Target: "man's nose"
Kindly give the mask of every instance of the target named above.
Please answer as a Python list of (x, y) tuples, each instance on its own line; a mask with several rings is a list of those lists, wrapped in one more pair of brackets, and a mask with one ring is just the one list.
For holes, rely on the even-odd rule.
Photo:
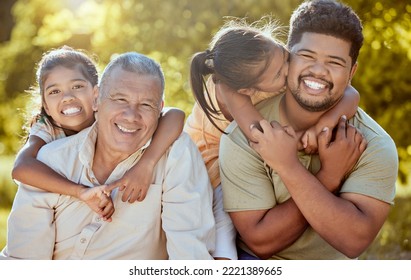
[(136, 120), (140, 120), (142, 117), (138, 109), (134, 106), (128, 106), (124, 109), (123, 114), (124, 118), (130, 121), (131, 122)]
[(312, 65), (310, 66), (309, 70), (314, 74), (318, 76), (323, 76), (327, 74), (328, 73), (328, 69), (324, 62), (318, 61), (314, 61)]

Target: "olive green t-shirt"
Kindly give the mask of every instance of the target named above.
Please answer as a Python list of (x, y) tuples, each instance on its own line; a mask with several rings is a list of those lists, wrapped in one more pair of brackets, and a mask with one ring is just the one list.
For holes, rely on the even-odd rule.
[[(288, 191), (278, 174), (265, 164), (261, 157), (250, 147), (246, 138), (234, 121), (227, 129), (228, 134), (222, 136), (220, 150), (220, 164), (224, 203), (224, 207), (227, 212), (270, 209), (290, 198)], [(363, 110), (358, 109), (356, 115), (348, 121), (360, 130), (368, 142), (366, 149), (344, 182), (340, 192), (346, 192), (362, 194), (392, 204), (395, 196), (395, 184), (398, 172), (398, 158), (395, 144), (389, 135), (373, 120), (363, 111)], [(290, 246), (272, 257), (274, 259), (346, 259), (347, 257), (332, 247), (317, 234), (312, 228), (308, 228), (299, 239)], [(271, 121), (279, 121), (279, 104), (283, 94), (262, 102), (256, 106), (265, 119)], [(299, 152), (298, 156), (303, 165), (313, 174), (317, 173), (321, 166), (318, 155), (309, 155)], [(246, 251), (252, 253), (240, 239), (239, 246)]]

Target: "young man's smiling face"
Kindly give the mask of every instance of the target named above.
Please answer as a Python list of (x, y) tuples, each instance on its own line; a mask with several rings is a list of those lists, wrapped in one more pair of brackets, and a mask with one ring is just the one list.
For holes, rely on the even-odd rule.
[(351, 43), (335, 37), (327, 35), (307, 32), (302, 35), (300, 42), (292, 46), (287, 85), (292, 94), (300, 106), (309, 111), (315, 112), (326, 111), (335, 105), (342, 97), (346, 88), (356, 69), (356, 64), (352, 67), (352, 60), (350, 54)]

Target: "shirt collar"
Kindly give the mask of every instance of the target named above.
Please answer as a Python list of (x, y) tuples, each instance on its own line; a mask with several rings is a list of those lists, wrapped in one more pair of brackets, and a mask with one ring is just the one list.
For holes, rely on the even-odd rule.
[[(84, 129), (81, 133), (85, 134), (83, 142), (79, 150), (80, 154), (79, 153), (79, 158), (82, 164), (87, 167), (90, 171), (92, 168), (95, 151), (96, 142), (97, 136), (97, 120), (88, 128)], [(132, 154), (127, 158), (121, 162), (120, 162), (118, 166), (122, 166), (130, 162), (134, 164), (141, 156), (147, 147), (151, 144), (152, 138), (150, 138), (144, 146)]]

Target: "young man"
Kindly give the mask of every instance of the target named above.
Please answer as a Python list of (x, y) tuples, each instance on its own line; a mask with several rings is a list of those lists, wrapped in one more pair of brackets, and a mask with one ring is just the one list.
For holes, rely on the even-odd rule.
[[(308, 155), (297, 151), (297, 142), (305, 130), (316, 124), (320, 117), (340, 100), (357, 67), (357, 57), (363, 41), (361, 22), (353, 10), (337, 1), (304, 1), (291, 16), (288, 46), (291, 53), (286, 93), (259, 104), (259, 109), (265, 118), (261, 123), (262, 132), (253, 127), (252, 132), (257, 141), (250, 146), (238, 127), (232, 125), (221, 141), (220, 158), (224, 205), (239, 233), (239, 249), (252, 257), (282, 259), (336, 259), (357, 258), (372, 242), (386, 219), (395, 195), (395, 185), (398, 168), (398, 159), (395, 144), (388, 134), (361, 109), (347, 122), (343, 116), (335, 129), (326, 127), (318, 137), (319, 155)], [(367, 141), (367, 147), (356, 164), (352, 167), (353, 154), (358, 154), (362, 135)]]

